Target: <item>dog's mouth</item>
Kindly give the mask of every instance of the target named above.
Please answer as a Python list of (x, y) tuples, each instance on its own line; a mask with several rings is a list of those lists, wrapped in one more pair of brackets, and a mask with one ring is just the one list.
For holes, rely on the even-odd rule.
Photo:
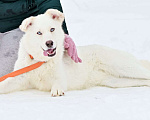
[(43, 51), (44, 56), (53, 57), (55, 54), (56, 56), (56, 48), (52, 48), (47, 50), (45, 50), (42, 48), (44, 52)]

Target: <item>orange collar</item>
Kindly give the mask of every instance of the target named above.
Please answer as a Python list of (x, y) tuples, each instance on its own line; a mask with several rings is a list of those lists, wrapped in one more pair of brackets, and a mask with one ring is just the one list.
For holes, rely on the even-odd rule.
[(30, 58), (33, 59), (34, 59), (32, 55), (29, 54)]
[[(18, 70), (5, 75), (1, 77), (0, 78), (0, 82), (1, 82), (10, 77), (14, 77), (19, 75), (33, 70), (39, 67), (44, 63), (46, 62), (38, 62), (36, 63), (31, 65)], [(33, 56), (29, 55), (32, 60), (33, 58)]]

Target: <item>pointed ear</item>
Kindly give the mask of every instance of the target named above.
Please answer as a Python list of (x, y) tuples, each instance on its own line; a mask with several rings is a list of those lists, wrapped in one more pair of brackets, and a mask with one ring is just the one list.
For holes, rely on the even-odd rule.
[(28, 28), (32, 26), (34, 18), (35, 17), (30, 17), (28, 18), (27, 18), (24, 20), (23, 21), (19, 27), (21, 31), (26, 32)]
[(48, 9), (45, 13), (45, 14), (50, 16), (52, 19), (57, 20), (61, 22), (65, 21), (64, 20), (64, 14), (56, 9)]

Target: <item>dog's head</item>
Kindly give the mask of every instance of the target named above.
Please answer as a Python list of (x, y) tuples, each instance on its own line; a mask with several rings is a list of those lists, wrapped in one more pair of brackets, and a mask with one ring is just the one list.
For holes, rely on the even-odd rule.
[(58, 55), (61, 56), (63, 52), (63, 45), (64, 37), (64, 33), (62, 29), (62, 24), (64, 20), (64, 16), (63, 13), (59, 12), (58, 10), (52, 9), (48, 9), (45, 13), (34, 17), (30, 17), (25, 19), (22, 23), (19, 28), (24, 32), (25, 32), (25, 34), (22, 39), (22, 43), (26, 51), (34, 57), (34, 59), (41, 61), (48, 61), (49, 59), (57, 57)]

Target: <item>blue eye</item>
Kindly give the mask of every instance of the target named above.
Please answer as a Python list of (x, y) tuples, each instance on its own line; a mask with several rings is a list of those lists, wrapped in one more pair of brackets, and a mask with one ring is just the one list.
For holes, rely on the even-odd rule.
[(54, 32), (55, 30), (55, 28), (51, 28), (50, 31), (50, 32)]
[(42, 34), (39, 30), (37, 33), (38, 35), (42, 35)]

